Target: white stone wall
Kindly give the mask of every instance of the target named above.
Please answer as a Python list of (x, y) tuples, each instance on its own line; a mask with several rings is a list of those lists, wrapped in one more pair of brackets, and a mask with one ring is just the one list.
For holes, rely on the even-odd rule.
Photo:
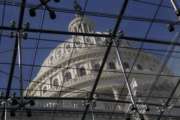
[[(97, 73), (96, 71), (92, 71), (92, 69), (95, 63), (101, 64), (102, 56), (103, 58), (105, 48), (97, 48), (99, 47), (95, 48), (90, 51), (87, 49), (89, 53), (87, 53), (84, 49), (83, 51), (79, 50), (79, 54), (75, 54), (74, 58), (76, 59), (74, 60), (72, 60), (71, 64), (68, 66), (73, 69), (66, 69), (67, 60), (65, 58), (64, 63), (60, 61), (59, 62), (60, 70), (59, 68), (49, 69), (43, 74), (42, 72), (41, 75), (37, 75), (39, 78), (32, 81), (33, 86), (31, 86), (31, 89), (33, 89), (30, 95), (39, 96), (39, 95), (46, 96), (44, 93), (44, 95), (41, 93), (40, 92), (45, 86), (50, 90), (50, 89), (55, 90), (50, 87), (51, 85), (50, 79), (54, 79), (54, 77), (57, 77), (60, 86), (63, 83), (64, 71), (69, 72), (71, 73), (72, 79), (79, 79), (80, 76), (78, 74), (79, 68), (83, 67), (85, 68), (87, 77), (90, 77), (87, 75)], [(149, 74), (150, 73), (156, 72), (156, 68), (159, 63), (153, 56), (145, 53), (141, 53), (141, 55), (138, 60), (136, 64), (133, 69), (133, 72), (138, 73), (145, 73)], [(121, 68), (119, 64), (118, 63), (117, 58), (115, 54), (115, 49), (112, 49), (111, 53), (107, 62), (104, 69), (106, 71), (112, 71), (121, 72)], [(129, 72), (131, 65), (132, 67), (132, 62), (133, 62), (131, 58), (137, 54), (134, 51), (130, 50), (124, 50), (122, 51), (123, 61), (129, 64), (129, 68), (127, 68), (127, 72)], [(115, 64), (116, 68), (117, 69), (113, 70), (108, 69), (108, 66), (109, 62), (113, 62)], [(87, 80), (89, 79), (84, 76), (83, 75), (83, 79)], [(108, 74), (112, 77), (110, 78), (113, 79), (113, 74)], [(58, 63), (54, 64), (56, 63), (52, 62), (54, 65), (58, 65)], [(137, 65), (141, 66), (140, 68), (138, 67), (137, 66)], [(146, 76), (144, 76), (144, 79), (146, 79)], [(114, 75), (114, 77), (116, 76), (118, 75)], [(55, 56), (57, 55), (52, 54)], [(95, 75), (94, 78), (92, 79), (95, 79)], [(40, 89), (42, 89), (41, 90), (37, 90)], [(89, 55), (92, 54), (91, 56)], [(97, 53), (97, 58), (96, 56)], [(34, 85), (33, 83), (34, 81)]]

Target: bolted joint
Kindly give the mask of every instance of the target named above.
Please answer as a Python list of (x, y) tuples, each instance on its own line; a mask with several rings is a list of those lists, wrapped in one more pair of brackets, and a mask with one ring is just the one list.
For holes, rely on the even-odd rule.
[(30, 106), (34, 106), (35, 105), (35, 101), (34, 100), (30, 100), (29, 102)]
[(167, 27), (169, 32), (173, 32), (175, 29), (173, 24), (168, 24)]
[(31, 8), (29, 11), (29, 15), (32, 17), (35, 17), (36, 16), (36, 12), (35, 8)]

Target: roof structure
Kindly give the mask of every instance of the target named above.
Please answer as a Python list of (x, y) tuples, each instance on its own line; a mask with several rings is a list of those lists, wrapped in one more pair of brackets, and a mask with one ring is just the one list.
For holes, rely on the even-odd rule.
[[(94, 96), (101, 80), (101, 76), (104, 72), (104, 66), (106, 65), (107, 61), (112, 59), (109, 54), (112, 48), (117, 48), (113, 40), (117, 38), (134, 45), (135, 46), (125, 46), (121, 48), (125, 51), (132, 50), (136, 53), (131, 59), (132, 63), (129, 67), (132, 69), (136, 67), (136, 63), (141, 57), (145, 53), (155, 56), (159, 62), (157, 66), (155, 66), (158, 70), (151, 74), (147, 74), (145, 71), (138, 73), (134, 73), (133, 71), (123, 72), (125, 81), (123, 84), (129, 94), (119, 94), (119, 96), (130, 98), (126, 101), (111, 99), (103, 99), (99, 98), (95, 100), (100, 103), (123, 104), (132, 105), (136, 112), (134, 113), (139, 117), (149, 115), (158, 120), (166, 118), (171, 119), (179, 119), (179, 110), (180, 106), (179, 99), (179, 79), (180, 75), (179, 70), (180, 65), (179, 46), (180, 46), (179, 39), (180, 39), (179, 18), (180, 4), (178, 0), (108, 0), (104, 1), (90, 0), (8, 0), (0, 0), (0, 75), (1, 107), (1, 119), (12, 118), (7, 115), (14, 115), (14, 113), (20, 114), (17, 119), (22, 119), (21, 114), (27, 113), (31, 116), (30, 111), (40, 119), (42, 111), (50, 111), (54, 114), (57, 112), (59, 113), (68, 112), (67, 107), (59, 109), (51, 104), (51, 108), (42, 106), (33, 106), (34, 102), (43, 103), (51, 103), (48, 101), (57, 101), (55, 102), (68, 101), (86, 101), (85, 105), (80, 109), (71, 109), (72, 115), (80, 115), (76, 118), (83, 120), (88, 119), (89, 112), (96, 113), (100, 115), (104, 112), (107, 116), (108, 120), (115, 118), (118, 118), (118, 115), (125, 117), (125, 118), (130, 115), (132, 119), (135, 115), (128, 111), (119, 113), (114, 109), (107, 111), (92, 110), (90, 103), (94, 102)], [(23, 94), (37, 74), (40, 69), (56, 67), (43, 63), (43, 62), (54, 48), (61, 47), (69, 43), (76, 44), (71, 37), (74, 36), (104, 38), (108, 39), (108, 44), (104, 46), (104, 54), (101, 59), (100, 69), (96, 72), (96, 76), (91, 91), (82, 91), (88, 93), (87, 97), (64, 97), (60, 96), (56, 97), (30, 97)], [(142, 96), (133, 97), (130, 82), (127, 77), (133, 74), (144, 75), (150, 76), (154, 78), (152, 83), (149, 87), (149, 94), (145, 92)], [(73, 26), (73, 20), (69, 27), (69, 22), (76, 16), (77, 19), (82, 17), (89, 18), (95, 22), (87, 21), (90, 19), (80, 21), (80, 23), (91, 24), (93, 29), (100, 32), (83, 31), (78, 28)], [(170, 89), (167, 94), (157, 94), (163, 87), (168, 86), (168, 81), (172, 81), (176, 84), (171, 85)], [(143, 113), (139, 112), (139, 105), (148, 107), (157, 113)], [(55, 115), (48, 118), (49, 119), (57, 119)], [(157, 88), (158, 83), (164, 83), (164, 84)], [(154, 101), (149, 102), (147, 98), (154, 99)], [(143, 101), (137, 101), (138, 98), (143, 98)], [(120, 62), (124, 58), (120, 56)], [(66, 69), (74, 69), (67, 66)], [(168, 68), (170, 72), (167, 72), (165, 68)], [(40, 113), (36, 115), (35, 110)], [(92, 48), (91, 44), (87, 46)], [(68, 60), (71, 62), (71, 56)], [(117, 108), (116, 104), (113, 108)], [(92, 119), (99, 119), (96, 117)], [(34, 116), (32, 119), (36, 119)], [(147, 119), (145, 116), (143, 119)]]

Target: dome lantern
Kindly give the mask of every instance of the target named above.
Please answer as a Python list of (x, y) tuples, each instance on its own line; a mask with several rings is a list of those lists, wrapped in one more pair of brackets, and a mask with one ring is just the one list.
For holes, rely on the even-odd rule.
[(94, 24), (90, 19), (83, 15), (81, 6), (75, 1), (74, 4), (74, 8), (76, 12), (75, 17), (70, 23), (68, 27), (69, 32), (79, 32), (86, 33), (90, 33), (94, 32), (95, 28), (95, 25)]

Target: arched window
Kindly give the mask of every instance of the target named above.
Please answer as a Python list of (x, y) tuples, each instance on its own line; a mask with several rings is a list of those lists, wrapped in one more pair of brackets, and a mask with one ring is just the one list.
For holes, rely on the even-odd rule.
[(84, 28), (85, 32), (84, 30), (85, 33), (88, 32), (88, 27), (86, 23), (84, 23)]
[(100, 67), (100, 65), (101, 64), (97, 63), (93, 65), (93, 71), (99, 71)]
[(126, 62), (124, 62), (123, 65), (124, 69), (129, 69), (130, 67), (128, 63)]
[(45, 87), (47, 86), (43, 87), (42, 92), (44, 95), (47, 91), (47, 87)]
[(138, 70), (143, 70), (143, 68), (140, 64), (136, 64), (138, 65), (136, 66)]
[(86, 75), (86, 71), (84, 67), (82, 67), (80, 68), (78, 74), (79, 72), (79, 76), (83, 76)]
[(108, 69), (116, 69), (116, 66), (114, 62), (109, 62), (108, 65)]
[(65, 72), (64, 79), (66, 81), (70, 81), (68, 80), (72, 79), (71, 73), (69, 72)]
[(59, 85), (58, 79), (57, 78), (53, 80), (53, 87), (57, 89)]
[(67, 44), (65, 47), (67, 52), (70, 52), (71, 51), (71, 47), (70, 44)]

